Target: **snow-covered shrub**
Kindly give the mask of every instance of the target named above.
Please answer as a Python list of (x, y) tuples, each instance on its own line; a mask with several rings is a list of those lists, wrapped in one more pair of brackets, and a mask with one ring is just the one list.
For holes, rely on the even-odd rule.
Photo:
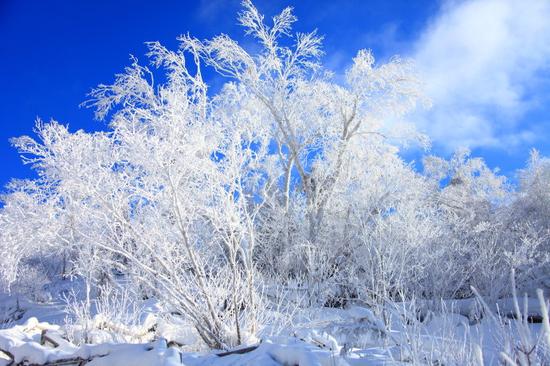
[(68, 338), (74, 344), (110, 342), (108, 343), (138, 343), (151, 340), (155, 333), (156, 315), (145, 313), (141, 299), (129, 288), (123, 285), (102, 285), (98, 296), (91, 299), (73, 291), (66, 296), (66, 320), (65, 331)]
[(514, 320), (510, 321), (506, 321), (505, 314), (501, 314), (498, 308), (496, 313), (475, 290), (476, 296), (483, 305), (485, 314), (491, 326), (491, 335), (495, 343), (499, 348), (499, 352), (498, 356), (504, 364), (512, 366), (542, 365), (550, 363), (550, 344), (548, 320), (548, 313), (547, 302), (544, 298), (542, 290), (538, 289), (537, 294), (539, 306), (537, 313), (542, 319), (543, 327), (537, 331), (532, 327), (531, 320), (533, 316), (533, 310), (529, 306), (527, 295), (526, 293), (520, 306), (520, 298), (518, 298), (515, 277), (515, 271), (511, 270), (511, 286), (513, 310), (511, 314)]

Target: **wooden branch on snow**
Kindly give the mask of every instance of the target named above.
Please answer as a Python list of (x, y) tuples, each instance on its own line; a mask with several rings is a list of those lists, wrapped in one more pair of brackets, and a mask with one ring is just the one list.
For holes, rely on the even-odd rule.
[(253, 351), (259, 347), (259, 345), (256, 345), (252, 346), (241, 348), (234, 350), (229, 351), (220, 353), (217, 354), (218, 357), (223, 357), (235, 354), (244, 354)]
[[(0, 348), (0, 352), (6, 355), (10, 361), (6, 366), (83, 366), (97, 358), (108, 356), (111, 353), (99, 354), (87, 358), (77, 357), (78, 356), (64, 358), (48, 362), (42, 364), (30, 363), (26, 358), (20, 362), (16, 363), (14, 354), (6, 350)], [(52, 346), (56, 348), (60, 346), (59, 342), (47, 334), (47, 330), (43, 330), (40, 339), (40, 344), (44, 346)], [(218, 356), (222, 357), (231, 354), (237, 354), (249, 352), (258, 347), (254, 346), (220, 354)], [(177, 342), (173, 341), (167, 343), (166, 340), (161, 338), (165, 345), (160, 348), (178, 346), (180, 347), (184, 345)], [(143, 344), (146, 351), (150, 351), (154, 349), (154, 343)], [(34, 341), (29, 343), (35, 343)]]
[(45, 328), (41, 333), (40, 344), (43, 345), (50, 345), (54, 348), (55, 348), (59, 347), (59, 343), (47, 335), (47, 331)]
[(168, 342), (167, 345), (168, 348), (176, 347), (180, 347), (180, 348), (184, 346), (184, 344), (173, 340), (172, 340)]
[[(539, 324), (543, 322), (543, 315), (536, 313), (532, 313), (527, 315), (526, 318), (527, 323), (536, 324), (534, 323)], [(513, 313), (514, 312), (510, 312), (503, 315), (506, 319), (522, 320), (522, 319), (526, 317), (524, 315), (519, 319), (518, 318), (517, 314)]]
[(15, 358), (13, 354), (6, 350), (0, 349), (0, 351), (6, 355), (10, 358), (11, 362), (6, 365), (9, 366), (66, 366), (75, 365), (82, 366), (93, 360), (93, 359), (107, 356), (109, 354), (97, 355), (89, 358), (85, 358), (77, 357), (61, 359), (54, 361), (41, 364), (28, 363), (28, 361), (24, 360), (18, 363), (15, 363)]
[(14, 322), (21, 319), (25, 313), (27, 311), (19, 307), (17, 308), (7, 315), (7, 317), (1, 320), (0, 323), (6, 324)]
[(11, 366), (14, 362), (14, 355), (11, 353), (2, 349), (0, 349), (0, 353), (1, 352), (7, 356), (12, 361), (6, 366)]

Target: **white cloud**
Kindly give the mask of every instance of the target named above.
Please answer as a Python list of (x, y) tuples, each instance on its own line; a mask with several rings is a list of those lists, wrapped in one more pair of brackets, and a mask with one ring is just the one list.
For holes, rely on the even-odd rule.
[(226, 11), (228, 7), (224, 0), (200, 0), (198, 4), (197, 11), (197, 15), (200, 20), (212, 23), (216, 21), (225, 9)]
[(549, 83), (541, 82), (541, 75), (548, 77), (550, 73), (550, 1), (542, 0), (474, 0), (472, 1), (447, 3), (420, 36), (415, 45), (413, 55), (426, 81), (428, 94), (432, 97), (434, 108), (418, 117), (419, 128), (430, 135), (436, 144), (441, 144), (450, 149), (463, 145), (471, 147), (489, 146), (502, 147), (506, 144), (531, 143), (536, 136), (528, 131), (533, 127), (523, 121), (523, 117), (535, 108), (540, 108), (541, 88), (550, 91)]

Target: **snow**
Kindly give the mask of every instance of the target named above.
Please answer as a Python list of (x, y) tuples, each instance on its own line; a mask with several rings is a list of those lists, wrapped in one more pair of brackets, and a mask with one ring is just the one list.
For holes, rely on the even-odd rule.
[[(309, 308), (296, 314), (294, 325), (286, 331), (286, 335), (264, 337), (254, 350), (244, 353), (219, 356), (219, 352), (200, 350), (195, 345), (200, 341), (193, 329), (192, 323), (177, 317), (155, 317), (152, 312), (160, 310), (155, 304), (149, 308), (150, 313), (142, 318), (142, 326), (150, 326), (156, 321), (156, 340), (143, 343), (107, 343), (75, 345), (66, 339), (63, 318), (57, 317), (58, 325), (40, 321), (35, 317), (28, 317), (27, 314), (42, 314), (52, 320), (57, 305), (20, 302), (24, 307), (24, 316), (11, 327), (0, 330), (0, 348), (10, 353), (16, 363), (24, 362), (37, 365), (63, 360), (86, 360), (86, 365), (97, 366), (133, 365), (138, 366), (173, 365), (205, 366), (270, 365), (328, 366), (381, 365), (394, 365), (415, 364), (419, 362), (419, 357), (425, 360), (447, 360), (448, 364), (460, 365), (459, 357), (470, 357), (474, 344), (481, 345), (483, 358), (486, 365), (494, 365), (500, 362), (499, 354), (505, 342), (503, 334), (496, 332), (500, 326), (516, 340), (519, 336), (517, 320), (505, 318), (499, 326), (487, 316), (474, 323), (465, 315), (461, 314), (472, 307), (472, 301), (464, 300), (443, 305), (454, 312), (430, 313), (423, 324), (419, 322), (412, 327), (393, 318), (391, 329), (387, 330), (378, 316), (370, 309), (360, 306), (351, 306), (346, 309), (324, 308)], [(506, 313), (514, 307), (511, 299), (502, 299), (494, 306)], [(537, 313), (535, 299), (528, 299), (529, 314)], [(542, 331), (541, 324), (530, 324), (529, 328), (537, 335)], [(6, 307), (14, 299), (4, 296), (1, 304)], [(7, 356), (0, 359), (0, 366), (10, 364)], [(44, 334), (51, 341), (41, 342)], [(455, 355), (457, 362), (453, 362), (451, 355)], [(170, 341), (176, 341), (178, 345), (174, 346)]]

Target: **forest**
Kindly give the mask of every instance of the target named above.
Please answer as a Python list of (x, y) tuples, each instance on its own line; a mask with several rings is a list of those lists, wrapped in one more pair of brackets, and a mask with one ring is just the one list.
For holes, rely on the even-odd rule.
[[(55, 121), (36, 121), (35, 135), (12, 138), (12, 144), (36, 173), (36, 178), (11, 181), (0, 198), (0, 280), (4, 293), (1, 298), (0, 363), (7, 365), (211, 365), (423, 365), (541, 365), (550, 363), (550, 329), (547, 306), (550, 277), (550, 159), (534, 151), (515, 179), (507, 178), (462, 147), (447, 159), (430, 154), (430, 139), (407, 120), (410, 114), (431, 104), (413, 60), (396, 57), (379, 64), (370, 50), (359, 50), (341, 79), (322, 66), (322, 37), (316, 32), (295, 34), (291, 29), (296, 19), (290, 8), (267, 20), (249, 0), (244, 0), (238, 22), (255, 45), (250, 51), (225, 34), (204, 41), (184, 34), (176, 51), (150, 41), (146, 60), (133, 59), (112, 84), (95, 87), (83, 104), (109, 125), (108, 131), (74, 131)], [(223, 79), (223, 87), (208, 85), (203, 76), (207, 69)], [(401, 155), (405, 149), (416, 149), (422, 159), (412, 162)]]

